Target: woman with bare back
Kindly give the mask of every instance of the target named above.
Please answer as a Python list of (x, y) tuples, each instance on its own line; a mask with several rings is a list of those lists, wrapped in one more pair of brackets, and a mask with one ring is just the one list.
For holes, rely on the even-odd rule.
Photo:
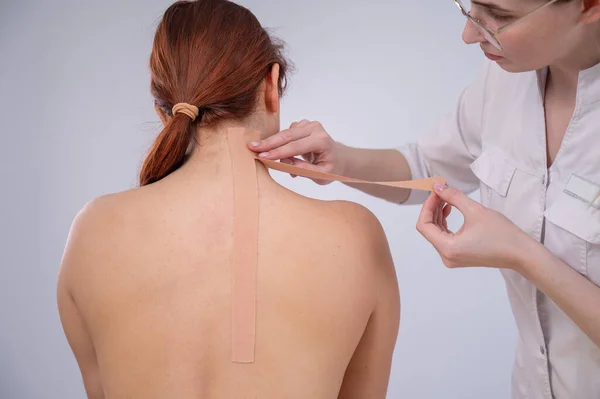
[[(252, 139), (265, 139), (280, 131), (279, 106), (289, 68), (280, 44), (270, 37), (249, 10), (226, 0), (201, 0), (174, 3), (165, 13), (157, 29), (150, 60), (151, 86), (157, 112), (164, 125), (142, 167), (139, 188), (98, 198), (82, 209), (72, 226), (61, 267), (58, 286), (59, 309), (64, 329), (80, 368), (88, 398), (385, 398), (399, 323), (400, 306), (396, 274), (384, 232), (377, 219), (366, 209), (353, 203), (337, 201), (327, 202), (302, 197), (277, 184), (246, 147)], [(255, 215), (247, 205), (256, 195)]]

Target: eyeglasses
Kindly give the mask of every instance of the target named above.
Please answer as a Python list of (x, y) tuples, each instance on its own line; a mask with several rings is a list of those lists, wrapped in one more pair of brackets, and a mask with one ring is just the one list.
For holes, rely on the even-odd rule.
[(453, 0), (465, 17), (479, 29), (484, 36), (486, 40), (492, 44), (498, 49), (502, 51), (503, 48), (498, 38), (498, 35), (523, 20), (541, 10), (560, 0), (552, 0), (537, 8), (525, 15), (494, 31), (486, 26), (482, 21), (470, 15), (472, 2), (469, 0)]

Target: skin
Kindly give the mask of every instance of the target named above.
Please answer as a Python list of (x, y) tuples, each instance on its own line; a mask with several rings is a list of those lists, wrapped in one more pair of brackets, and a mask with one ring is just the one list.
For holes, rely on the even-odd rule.
[[(265, 138), (279, 130), (278, 66), (274, 67), (261, 86), (256, 112), (245, 121), (227, 122), (197, 131), (201, 146), (196, 146), (185, 165), (156, 184), (99, 198), (84, 207), (73, 224), (62, 261), (58, 284), (58, 304), (64, 330), (80, 367), (88, 398), (239, 398), (243, 397), (312, 398), (385, 398), (399, 324), (400, 308), (397, 279), (386, 237), (377, 219), (367, 209), (353, 203), (316, 201), (296, 194), (278, 185), (261, 164), (257, 168), (259, 195), (259, 244), (257, 344), (255, 364), (231, 363), (230, 258), (234, 222), (232, 174), (225, 128), (236, 126), (260, 130)], [(168, 118), (159, 110), (159, 117), (166, 123)]]
[[(416, 229), (436, 248), (445, 264), (453, 268), (480, 265), (496, 268), (512, 268), (520, 273), (558, 305), (590, 338), (600, 347), (600, 289), (563, 262), (501, 214), (484, 207), (453, 188), (447, 188), (441, 191), (434, 191), (423, 207)], [(499, 35), (504, 51), (495, 48), (472, 23), (467, 22), (463, 34), (464, 43), (479, 45), (483, 51), (502, 58), (496, 63), (510, 73), (526, 72), (549, 67), (545, 99), (548, 167), (554, 161), (575, 108), (579, 72), (600, 63), (600, 4), (598, 0), (574, 0), (567, 3), (551, 5), (520, 22)], [(393, 150), (367, 150), (349, 147), (334, 141), (318, 122), (296, 124), (250, 148), (268, 159), (280, 159), (305, 167), (374, 181), (389, 180), (407, 180), (411, 178), (410, 168), (402, 155)], [(504, 0), (485, 0), (486, 6), (474, 5), (472, 14), (492, 28), (499, 28), (545, 3), (540, 1)], [(373, 191), (370, 187), (358, 187), (363, 191), (395, 203), (404, 202), (409, 194), (408, 190)], [(445, 221), (452, 207), (457, 207), (466, 220), (457, 233), (448, 231)], [(508, 10), (500, 18), (491, 11), (494, 7)], [(519, 236), (519, 245), (514, 241)]]

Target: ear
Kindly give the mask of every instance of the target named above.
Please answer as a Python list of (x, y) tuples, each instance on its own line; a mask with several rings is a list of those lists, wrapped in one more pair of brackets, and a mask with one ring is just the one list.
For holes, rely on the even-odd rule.
[(279, 80), (280, 68), (279, 64), (275, 63), (267, 75), (264, 86), (265, 90), (265, 104), (268, 111), (272, 113), (277, 113), (279, 110)]
[(156, 112), (164, 126), (166, 126), (168, 122), (168, 118), (164, 111), (157, 105), (156, 100), (154, 103), (154, 108)]
[(600, 0), (583, 0), (583, 10), (580, 22), (588, 24), (594, 23), (600, 21)]

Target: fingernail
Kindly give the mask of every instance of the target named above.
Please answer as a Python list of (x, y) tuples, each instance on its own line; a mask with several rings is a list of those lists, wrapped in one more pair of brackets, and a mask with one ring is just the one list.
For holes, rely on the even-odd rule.
[(258, 147), (260, 144), (260, 142), (252, 142), (249, 144), (253, 147)]
[(435, 191), (440, 192), (441, 192), (447, 188), (447, 185), (440, 183), (435, 183), (433, 187), (434, 187)]
[(262, 152), (264, 153), (260, 153), (259, 156), (259, 157), (264, 158), (269, 156), (269, 152)]

